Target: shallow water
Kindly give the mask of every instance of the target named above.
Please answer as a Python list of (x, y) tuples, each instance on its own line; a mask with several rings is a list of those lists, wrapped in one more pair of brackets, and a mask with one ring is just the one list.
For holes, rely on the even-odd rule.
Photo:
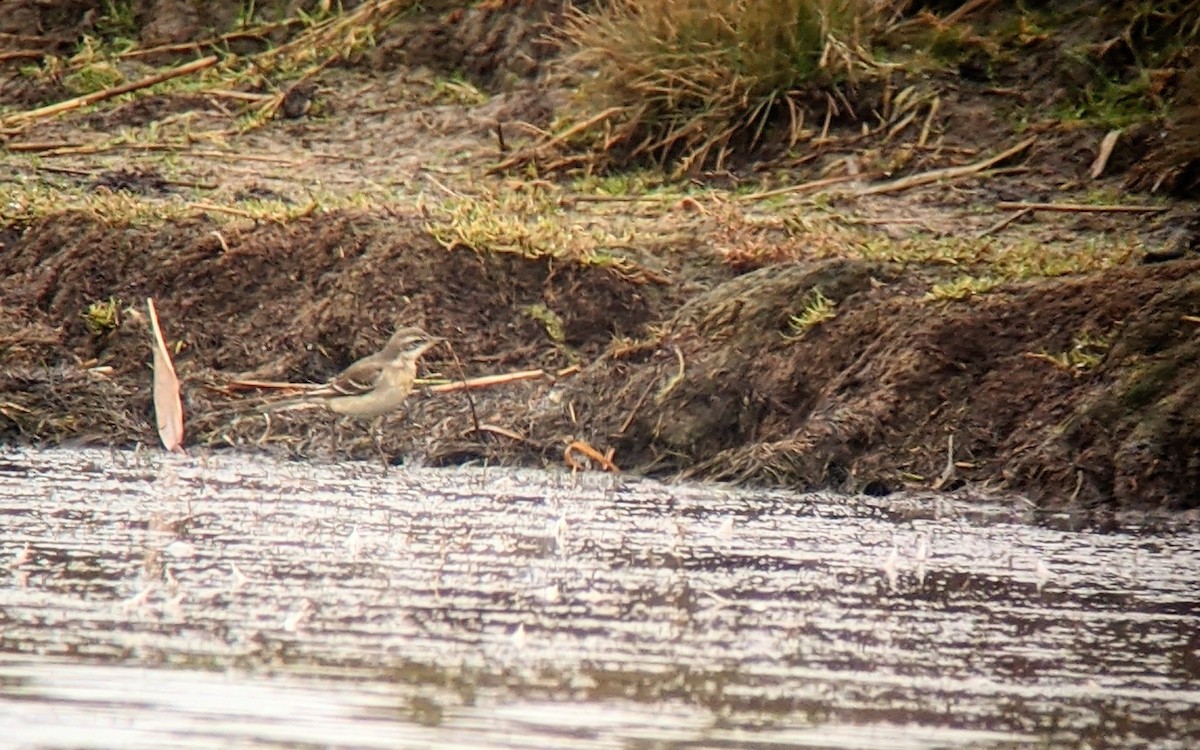
[(212, 747), (883, 748), (1115, 746), (1193, 747), (1200, 735), (1200, 534), (1195, 530), (1075, 533), (1030, 523), (1021, 504), (981, 506), (942, 497), (848, 498), (505, 470), (392, 470), (366, 465), (315, 466), (228, 455), (201, 458), (95, 451), (0, 452), (0, 747)]

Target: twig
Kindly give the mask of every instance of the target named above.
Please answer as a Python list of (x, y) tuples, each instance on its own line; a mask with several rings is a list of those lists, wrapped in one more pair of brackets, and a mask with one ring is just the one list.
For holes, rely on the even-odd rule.
[(84, 176), (93, 177), (102, 173), (102, 170), (84, 169), (64, 167), (38, 166), (34, 168), (38, 171), (56, 174), (64, 174), (74, 176)]
[(13, 152), (34, 152), (47, 151), (66, 148), (78, 148), (86, 145), (77, 142), (59, 141), (40, 141), (38, 142), (27, 142), (11, 143), (5, 144), (5, 150)]
[(480, 425), (476, 428), (476, 432), (487, 432), (507, 437), (517, 442), (529, 442), (527, 438), (514, 431), (495, 425), (485, 423)]
[(194, 42), (171, 44), (141, 49), (135, 49), (119, 54), (118, 59), (131, 59), (159, 54), (173, 54), (215, 46), (233, 40), (249, 38), (262, 38), (272, 31), (293, 25), (298, 25), (304, 23), (299, 19), (289, 19), (282, 21), (263, 25), (252, 30), (243, 30), (229, 33)]
[(932, 489), (936, 490), (940, 490), (954, 478), (956, 471), (954, 459), (954, 434), (948, 435), (947, 456), (947, 462), (940, 476), (932, 485)]
[[(483, 388), (510, 382), (542, 378), (547, 374), (542, 370), (530, 370), (512, 373), (486, 376), (447, 383), (440, 383), (427, 389), (434, 393), (448, 393), (463, 390)], [(325, 387), (325, 384), (235, 378), (224, 382), (225, 387), (277, 390), (306, 390)]]
[[(470, 394), (470, 389), (465, 387), (460, 389), (466, 399), (474, 428), (477, 433), (480, 432), (480, 425), (476, 411), (474, 401)], [(448, 342), (446, 342), (446, 347), (449, 351), (462, 378), (461, 383), (466, 384), (465, 370), (459, 357), (453, 346)]]
[(916, 187), (947, 180), (953, 180), (979, 173), (1026, 150), (1035, 142), (1037, 138), (1031, 137), (996, 155), (972, 164), (933, 170), (926, 172), (901, 178), (888, 183), (877, 185), (854, 191), (851, 195), (864, 196), (901, 191)]
[(297, 383), (282, 381), (269, 381), (253, 379), (231, 379), (225, 383), (225, 387), (268, 389), (298, 389), (303, 390), (319, 388), (324, 386), (324, 384), (309, 383)]
[(677, 359), (679, 366), (678, 372), (671, 377), (655, 397), (656, 403), (661, 403), (670, 392), (684, 379), (686, 367), (684, 357), (678, 345), (672, 347)]
[(918, 139), (917, 146), (923, 148), (926, 146), (933, 122), (940, 107), (940, 97), (935, 96), (930, 104), (928, 112)]
[(942, 19), (942, 23), (947, 26), (951, 26), (959, 22), (969, 14), (975, 11), (993, 4), (996, 0), (969, 0), (952, 12), (948, 14)]
[(539, 379), (545, 377), (546, 373), (539, 369), (504, 374), (485, 376), (432, 386), (429, 390), (436, 393), (447, 393), (489, 387), (496, 385), (519, 381)]
[(590, 118), (578, 123), (552, 138), (520, 151), (490, 168), (489, 173), (504, 171), (539, 153), (567, 140), (577, 134), (621, 112), (624, 107), (610, 107)]
[(190, 202), (186, 206), (194, 210), (224, 213), (242, 218), (255, 219), (261, 218), (260, 215), (247, 211), (230, 207), (222, 206), (205, 202)]
[(642, 394), (632, 408), (616, 434), (621, 435), (625, 433), (631, 425), (635, 417), (653, 389), (655, 384), (652, 380), (644, 390)]
[(228, 98), (258, 103), (271, 99), (273, 95), (255, 93), (224, 89), (207, 89), (203, 92), (206, 96), (221, 98)]
[(602, 454), (589, 444), (583, 441), (576, 440), (569, 443), (564, 452), (564, 460), (572, 469), (577, 471), (584, 468), (572, 458), (572, 453), (580, 453), (600, 465), (603, 469), (615, 473), (619, 473), (619, 469), (611, 459), (611, 450), (608, 455)]
[(607, 202), (620, 203), (645, 202), (667, 202), (679, 199), (679, 195), (659, 195), (625, 196), (590, 195), (565, 195), (560, 200), (560, 204), (568, 205), (577, 202), (590, 202), (603, 203)]
[[(97, 177), (104, 174), (104, 170), (82, 169), (67, 167), (37, 166), (36, 171), (79, 176)], [(220, 185), (213, 183), (179, 180), (156, 177), (157, 181), (164, 185), (169, 185), (192, 188), (205, 189), (216, 189)]]
[(792, 193), (807, 192), (851, 181), (863, 179), (871, 179), (883, 173), (874, 173), (870, 175), (857, 174), (853, 175), (844, 175), (819, 179), (795, 185), (741, 196), (737, 197), (740, 202), (750, 202)]
[(15, 114), (0, 121), (0, 126), (7, 126), (22, 124), (49, 117), (100, 102), (127, 93), (152, 86), (170, 79), (196, 72), (215, 65), (218, 61), (217, 56), (209, 56), (170, 70), (137, 81), (81, 96), (51, 105)]
[(46, 52), (39, 50), (16, 50), (8, 52), (0, 53), (0, 62), (15, 59), (37, 59), (46, 55)]
[(1019, 211), (995, 223), (978, 234), (978, 238), (984, 238), (1003, 229), (1009, 225), (1033, 213), (1033, 209), (1027, 208)]
[(1059, 212), (1098, 213), (1156, 213), (1168, 211), (1170, 207), (1160, 206), (1147, 206), (1124, 204), (1115, 204), (1099, 205), (1089, 204), (1018, 202), (1001, 202), (996, 205), (997, 210), (1035, 210)]
[(42, 155), (46, 157), (77, 155), (89, 155), (124, 149), (127, 150), (149, 152), (172, 151), (181, 151), (183, 147), (162, 143), (132, 143), (124, 142), (120, 143), (102, 142), (98, 143), (83, 144), (69, 147), (62, 147), (44, 151)]
[(289, 166), (300, 166), (303, 162), (292, 159), (256, 154), (251, 154), (229, 151), (199, 150), (182, 152), (181, 156), (231, 159), (239, 161), (252, 161), (277, 164)]

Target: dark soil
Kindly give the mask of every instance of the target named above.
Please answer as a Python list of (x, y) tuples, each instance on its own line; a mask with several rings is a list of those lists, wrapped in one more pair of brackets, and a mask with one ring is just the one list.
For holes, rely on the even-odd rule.
[[(450, 464), (474, 460), (535, 465), (585, 462), (580, 443), (608, 453), (621, 470), (882, 494), (911, 487), (1024, 492), (1041, 506), (1184, 510), (1200, 507), (1200, 241), (1195, 204), (1179, 198), (1159, 214), (1041, 214), (995, 230), (997, 200), (1074, 200), (1104, 190), (1115, 204), (1146, 201), (1123, 190), (1141, 160), (1134, 141), (1113, 155), (1113, 173), (1094, 183), (1083, 180), (1103, 131), (1045, 126), (1019, 171), (886, 195), (784, 204), (775, 223), (734, 202), (586, 202), (568, 190), (555, 217), (579, 237), (600, 228), (622, 241), (607, 248), (619, 261), (445, 246), (435, 238), (436, 202), (485, 186), (501, 195), (523, 195), (529, 181), (484, 174), (499, 156), (495, 131), (519, 119), (546, 125), (560, 92), (534, 76), (552, 52), (540, 34), (561, 8), (555, 3), (493, 3), (467, 11), (417, 17), (396, 28), (358, 68), (328, 70), (312, 92), (314, 106), (237, 137), (228, 156), (213, 157), (207, 145), (161, 155), (117, 148), (46, 155), (37, 163), (16, 147), (1, 156), (10, 179), (80, 195), (76, 205), (41, 212), (12, 205), (0, 213), (0, 441), (44, 444), (156, 444), (144, 299), (154, 297), (182, 381), (188, 446), (256, 448), (304, 456), (373, 458), (377, 451), (368, 427), (314, 412), (258, 414), (263, 395), (238, 383), (247, 380), (321, 381), (379, 346), (397, 325), (419, 324), (452, 343), (427, 355), (426, 374), (453, 379), (539, 368), (548, 376), (470, 393), (415, 393), (410, 410), (385, 420), (379, 444), (388, 459)], [(1016, 237), (1052, 253), (1126, 237), (1144, 250), (1110, 267), (1009, 282), (958, 301), (929, 296), (935, 285), (981, 270), (953, 260), (865, 252), (873, 243), (930, 244), (988, 233)], [(10, 144), (101, 142), (117, 129), (186, 119), (191, 133), (229, 119), (211, 97), (184, 94), (144, 98), (11, 133)], [(964, 83), (941, 103), (943, 151), (926, 153), (912, 171), (972, 161), (1016, 140), (1003, 95)], [(433, 95), (438, 70), (460, 70), (493, 93), (483, 104), (448, 101)], [(7, 105), (63, 97), (48, 80), (39, 92), (14, 72), (0, 87)], [(802, 331), (793, 322), (816, 290), (835, 305), (833, 318)], [(770, 171), (775, 184), (797, 184), (820, 176), (817, 162)], [(87, 308), (111, 299), (120, 310), (116, 325), (97, 330)], [(162, 209), (165, 220), (118, 214), (113, 207), (139, 201)], [(251, 209), (262, 199), (294, 209), (286, 219), (256, 217)], [(825, 236), (806, 228), (811, 215), (831, 222)], [(338, 204), (321, 191), (368, 198)], [(745, 175), (712, 175), (713, 183), (753, 179)], [(834, 149), (824, 164), (854, 152)]]

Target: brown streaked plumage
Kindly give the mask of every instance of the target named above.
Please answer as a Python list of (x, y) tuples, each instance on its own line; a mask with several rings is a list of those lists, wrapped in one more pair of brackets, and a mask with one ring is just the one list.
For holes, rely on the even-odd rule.
[(407, 327), (396, 331), (381, 351), (356, 361), (324, 385), (300, 397), (263, 406), (263, 412), (310, 407), (321, 407), (342, 415), (363, 419), (375, 419), (398, 409), (411, 392), (416, 378), (418, 361), (427, 350), (441, 341), (419, 328)]

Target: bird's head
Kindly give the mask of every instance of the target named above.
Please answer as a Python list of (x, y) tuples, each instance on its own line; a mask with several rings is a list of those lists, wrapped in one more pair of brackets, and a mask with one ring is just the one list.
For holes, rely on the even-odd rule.
[(442, 341), (443, 339), (436, 337), (417, 327), (405, 327), (396, 331), (389, 340), (383, 351), (392, 358), (398, 358), (404, 356), (415, 358)]

